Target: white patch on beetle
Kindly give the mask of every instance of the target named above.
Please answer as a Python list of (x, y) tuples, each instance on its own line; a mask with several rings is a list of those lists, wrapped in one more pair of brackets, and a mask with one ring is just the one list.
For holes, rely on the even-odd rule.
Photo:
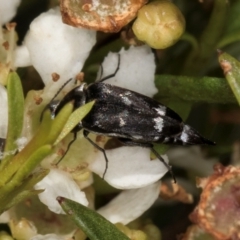
[(139, 135), (134, 135), (132, 136), (133, 138), (138, 140), (143, 139), (143, 136)]
[(160, 117), (156, 117), (158, 118), (153, 118), (153, 120), (155, 123), (154, 128), (159, 132), (161, 132), (163, 127), (163, 119)]
[(106, 87), (108, 86), (104, 84), (103, 87), (103, 91), (109, 94), (113, 91), (108, 88), (110, 87)]
[(166, 107), (162, 106), (163, 107), (155, 108), (154, 108), (159, 115), (165, 116), (166, 112)]
[(119, 123), (120, 127), (121, 127), (125, 125), (126, 123), (121, 117), (120, 119), (120, 125)]
[(163, 143), (165, 143), (169, 142), (170, 138), (169, 137), (165, 137)]
[(132, 102), (127, 96), (132, 94), (129, 92), (127, 92), (123, 94), (118, 95), (122, 98), (122, 99), (125, 104), (127, 105), (131, 105), (132, 103)]
[(185, 143), (187, 143), (189, 138), (189, 136), (186, 132), (190, 129), (190, 127), (186, 125), (184, 125), (184, 128), (181, 134), (180, 139)]
[(158, 141), (159, 140), (159, 136), (155, 136), (154, 139), (154, 141)]
[(125, 94), (125, 96), (130, 96), (132, 93), (130, 91), (126, 91)]

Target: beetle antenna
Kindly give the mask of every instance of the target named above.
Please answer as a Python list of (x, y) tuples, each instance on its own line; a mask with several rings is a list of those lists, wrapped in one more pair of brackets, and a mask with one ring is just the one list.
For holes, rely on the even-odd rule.
[(65, 82), (58, 90), (51, 100), (49, 101), (51, 102), (55, 100), (55, 99), (67, 84), (71, 81), (72, 81), (73, 78), (71, 78)]
[[(63, 89), (73, 78), (71, 78), (65, 82), (58, 90), (51, 100), (50, 100), (48, 105), (46, 105), (46, 106), (43, 110), (40, 117), (40, 123), (42, 120), (44, 111), (48, 109), (48, 108), (52, 109), (50, 107), (53, 102), (55, 99)], [(53, 112), (53, 109), (50, 111)]]
[[(111, 74), (99, 80), (98, 82), (102, 82), (115, 76), (117, 73), (120, 67), (120, 55), (118, 52), (118, 62), (117, 67), (114, 73)], [(101, 64), (102, 73), (101, 71), (101, 77), (103, 73), (103, 68)]]

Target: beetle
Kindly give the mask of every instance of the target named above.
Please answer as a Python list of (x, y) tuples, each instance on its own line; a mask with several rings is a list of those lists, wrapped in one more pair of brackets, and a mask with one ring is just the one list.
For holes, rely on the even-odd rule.
[(83, 135), (91, 144), (103, 153), (106, 163), (106, 167), (103, 175), (103, 179), (108, 168), (108, 159), (105, 150), (99, 146), (87, 136), (91, 132), (99, 135), (103, 135), (116, 138), (125, 145), (130, 146), (138, 146), (151, 149), (158, 159), (163, 162), (171, 173), (175, 181), (170, 165), (168, 165), (153, 147), (153, 143), (158, 143), (182, 145), (215, 145), (215, 143), (203, 137), (192, 127), (184, 123), (179, 115), (169, 108), (161, 104), (157, 101), (151, 98), (136, 92), (106, 83), (103, 81), (115, 76), (119, 69), (120, 61), (119, 54), (118, 65), (114, 73), (95, 82), (88, 85), (85, 82), (69, 91), (61, 101), (53, 101), (58, 93), (54, 97), (49, 106), (54, 118), (65, 104), (71, 101), (74, 101), (74, 110), (95, 99), (95, 103), (91, 110), (73, 130), (74, 138), (69, 144), (66, 153), (76, 138), (77, 132), (83, 129)]

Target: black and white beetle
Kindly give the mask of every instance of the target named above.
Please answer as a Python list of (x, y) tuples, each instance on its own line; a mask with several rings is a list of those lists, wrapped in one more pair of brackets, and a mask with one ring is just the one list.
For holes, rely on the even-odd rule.
[(119, 56), (118, 66), (114, 73), (94, 83), (88, 85), (83, 83), (70, 91), (61, 101), (57, 102), (51, 101), (49, 105), (53, 117), (57, 114), (68, 101), (73, 101), (75, 109), (95, 99), (94, 106), (84, 119), (74, 128), (74, 140), (69, 144), (68, 149), (73, 141), (76, 139), (76, 133), (82, 129), (84, 137), (95, 147), (103, 153), (106, 161), (106, 167), (103, 176), (105, 176), (108, 166), (108, 159), (104, 149), (99, 146), (87, 136), (91, 132), (100, 135), (115, 137), (125, 145), (130, 146), (138, 146), (148, 148), (155, 154), (158, 159), (164, 163), (173, 176), (171, 166), (166, 163), (153, 147), (153, 143), (160, 143), (182, 145), (196, 145), (200, 144), (215, 145), (215, 143), (203, 137), (194, 129), (191, 126), (184, 124), (179, 115), (172, 110), (156, 101), (148, 97), (136, 92), (109, 84), (103, 82), (108, 79), (115, 76), (119, 69), (120, 61)]

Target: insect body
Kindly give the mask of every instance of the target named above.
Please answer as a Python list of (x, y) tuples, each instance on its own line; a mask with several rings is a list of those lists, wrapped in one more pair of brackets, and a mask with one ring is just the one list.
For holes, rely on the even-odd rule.
[(84, 83), (70, 91), (57, 105), (53, 113), (56, 115), (67, 102), (74, 101), (74, 107), (75, 109), (95, 99), (95, 104), (91, 110), (79, 124), (74, 129), (76, 139), (76, 133), (82, 129), (85, 138), (98, 149), (103, 152), (106, 162), (106, 167), (103, 178), (105, 174), (108, 166), (108, 159), (104, 149), (99, 146), (87, 136), (91, 132), (100, 135), (115, 137), (125, 145), (132, 146), (137, 146), (149, 148), (168, 168), (171, 172), (171, 167), (166, 163), (153, 147), (153, 143), (159, 143), (183, 145), (192, 145), (203, 144), (214, 145), (215, 143), (203, 137), (194, 129), (191, 126), (184, 124), (179, 115), (172, 110), (156, 101), (148, 97), (133, 91), (102, 82), (115, 75), (118, 69), (115, 72), (115, 73), (95, 83), (88, 85)]

